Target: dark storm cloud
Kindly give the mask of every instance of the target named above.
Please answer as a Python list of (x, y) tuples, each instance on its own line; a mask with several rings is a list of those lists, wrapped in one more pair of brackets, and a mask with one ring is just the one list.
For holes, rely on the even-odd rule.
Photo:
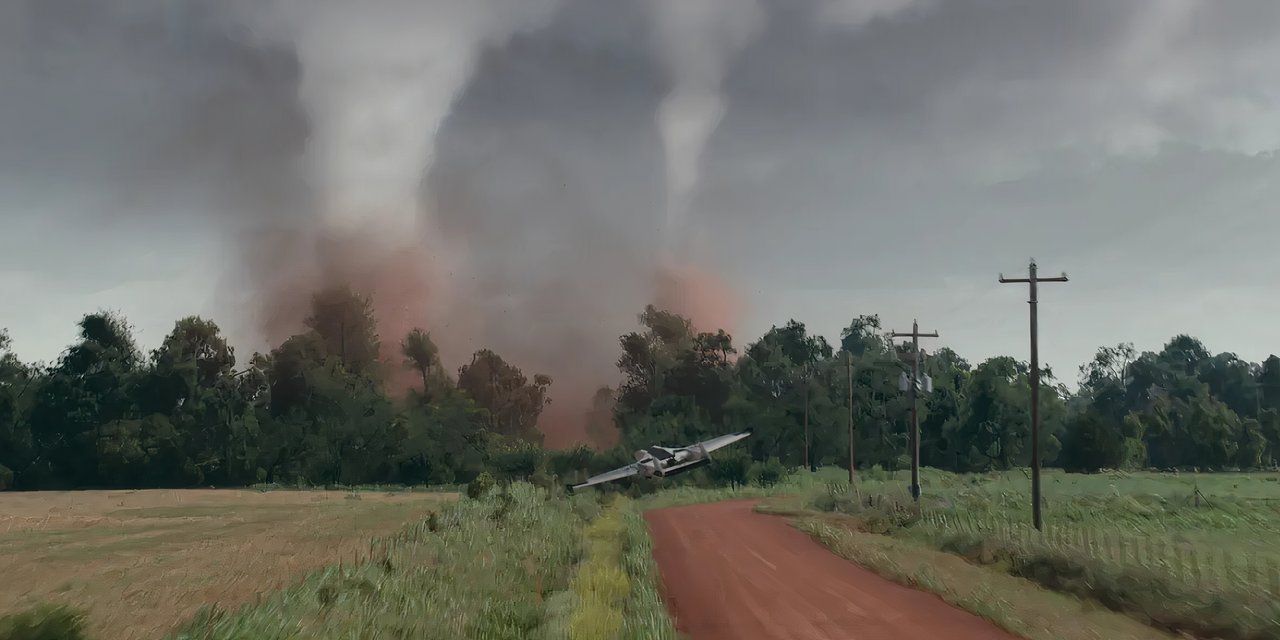
[[(850, 30), (814, 29), (814, 6), (775, 5), (769, 27), (736, 63), (726, 85), (731, 106), (708, 148), (704, 179), (695, 208), (703, 214), (703, 233), (728, 234), (733, 264), (769, 278), (768, 270), (749, 256), (809, 248), (824, 257), (850, 252), (874, 259), (869, 266), (881, 278), (923, 275), (1012, 244), (1016, 256), (1033, 250), (1038, 239), (1054, 237), (1053, 250), (1096, 242), (1100, 233), (1122, 238), (1127, 228), (1175, 221), (1203, 226), (1212, 212), (1193, 208), (1219, 189), (1275, 169), (1273, 161), (1252, 154), (1277, 147), (1276, 82), (1267, 78), (1260, 60), (1278, 61), (1276, 45), (1256, 23), (1280, 24), (1280, 10), (1272, 3), (1209, 5), (1202, 3), (1011, 3), (959, 1), (923, 6)], [(823, 277), (824, 261), (788, 262), (789, 282)], [(1016, 209), (1005, 202), (1012, 183), (1026, 195)], [(1186, 192), (1194, 185), (1199, 197), (1169, 197), (1169, 191)], [(1186, 174), (1191, 165), (1204, 165), (1191, 181)]]
[[(1262, 275), (1280, 270), (1268, 240), (1280, 235), (1277, 150), (1280, 145), (1280, 2), (1250, 1), (776, 0), (752, 2), (760, 18), (739, 24), (744, 4), (708, 0), (675, 7), (663, 0), (519, 4), (520, 16), (502, 2), (263, 3), (57, 2), (22, 2), (0, 58), (5, 99), (0, 117), (0, 206), (39, 242), (8, 241), (0, 282), (31, 297), (43, 281), (56, 291), (77, 277), (99, 281), (149, 277), (160, 257), (125, 260), (103, 250), (80, 262), (70, 254), (85, 224), (143, 211), (152, 222), (107, 236), (129, 248), (184, 237), (173, 219), (198, 220), (190, 230), (243, 238), (246, 229), (342, 219), (376, 231), (387, 216), (424, 220), (423, 241), (466, 314), (436, 319), (483, 328), (483, 338), (537, 365), (585, 344), (581, 367), (596, 378), (610, 375), (613, 341), (652, 294), (652, 273), (675, 235), (698, 263), (719, 272), (748, 298), (747, 336), (794, 315), (831, 335), (854, 313), (881, 312), (891, 324), (918, 314), (973, 357), (1006, 351), (1023, 329), (1015, 292), (992, 293), (995, 271), (1017, 269), (1033, 254), (1049, 269), (1068, 269), (1075, 281), (1057, 293), (1060, 340), (1045, 355), (1068, 372), (1099, 343), (1198, 331), (1219, 349), (1245, 349), (1242, 336), (1280, 342), (1266, 316), (1280, 291)], [(2, 309), (20, 347), (48, 318)], [(192, 279), (222, 281), (244, 261), (235, 253)], [(682, 88), (695, 98), (675, 118), (666, 112)], [(1224, 319), (1204, 308), (1250, 310)], [(670, 203), (684, 199), (687, 210), (673, 217)], [(371, 204), (372, 214), (333, 203)]]
[(7, 89), (0, 126), (0, 167), (9, 190), (93, 195), (93, 201), (77, 208), (84, 214), (162, 213), (176, 216), (196, 198), (196, 209), (216, 208), (218, 216), (257, 215), (295, 208), (299, 176), (290, 168), (306, 142), (307, 124), (296, 97), (300, 68), (290, 49), (256, 41), (252, 33), (212, 3), (144, 2), (103, 3), (78, 0), (43, 0), (10, 7), (14, 37), (6, 39), (0, 69)]

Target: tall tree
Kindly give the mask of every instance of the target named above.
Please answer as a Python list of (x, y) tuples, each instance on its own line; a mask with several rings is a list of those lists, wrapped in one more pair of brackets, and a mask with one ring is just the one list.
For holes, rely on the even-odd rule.
[(694, 339), (690, 321), (680, 315), (648, 305), (639, 316), (643, 331), (629, 333), (620, 337), (622, 352), (617, 365), (623, 376), (618, 392), (618, 408), (622, 416), (646, 414), (654, 400), (664, 395), (666, 379), (672, 369), (676, 367), (682, 354), (690, 348)]
[(500, 434), (538, 442), (543, 438), (535, 427), (543, 409), (548, 402), (547, 391), (552, 382), (551, 378), (543, 374), (535, 374), (531, 382), (520, 369), (508, 363), (491, 350), (481, 349), (474, 354), (471, 362), (459, 369), (458, 386), (465, 392), (481, 407), (489, 412), (491, 430)]
[(1258, 372), (1257, 383), (1263, 408), (1276, 410), (1280, 410), (1280, 358), (1273, 354), (1268, 357), (1261, 365)]
[(1225, 404), (1241, 416), (1256, 417), (1261, 407), (1260, 388), (1254, 374), (1254, 365), (1241, 359), (1232, 353), (1223, 353), (1201, 361), (1199, 365), (1198, 378), (1208, 386), (1211, 395)]
[(423, 386), (423, 398), (429, 398), (429, 377), (440, 365), (438, 349), (428, 333), (418, 328), (414, 328), (404, 339), (401, 344), (401, 351), (405, 358), (405, 364), (418, 371), (421, 377)]
[(25, 419), (33, 394), (31, 390), (38, 377), (38, 372), (22, 363), (11, 350), (11, 342), (7, 332), (0, 328), (0, 491), (14, 486), (17, 474), (29, 465), (32, 454), (31, 433)]
[(842, 328), (840, 350), (848, 352), (857, 357), (861, 357), (869, 353), (883, 353), (889, 351), (889, 341), (884, 337), (880, 317), (876, 315), (860, 315), (853, 318), (848, 327)]
[(379, 376), (378, 363), (380, 343), (370, 298), (354, 292), (346, 285), (324, 289), (313, 296), (311, 313), (305, 321), (307, 326), (318, 335), (328, 354), (337, 358), (344, 368), (353, 373), (374, 377)]
[(81, 486), (100, 484), (97, 467), (103, 427), (114, 420), (134, 417), (131, 394), (137, 382), (141, 356), (133, 340), (130, 326), (122, 316), (108, 311), (85, 315), (79, 323), (79, 340), (65, 351), (40, 388), (31, 417), (31, 433), (40, 456), (39, 467), (31, 472), (58, 484)]

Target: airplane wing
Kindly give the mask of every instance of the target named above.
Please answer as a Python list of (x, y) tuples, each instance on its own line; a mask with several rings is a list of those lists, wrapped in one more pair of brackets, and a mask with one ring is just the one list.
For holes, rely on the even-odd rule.
[(701, 442), (698, 446), (709, 452), (722, 448), (728, 445), (746, 438), (751, 434), (750, 430), (721, 436), (705, 441)]
[(639, 466), (636, 464), (630, 464), (623, 467), (590, 477), (586, 482), (568, 487), (571, 491), (590, 486), (601, 484), (618, 480), (635, 475), (639, 473)]

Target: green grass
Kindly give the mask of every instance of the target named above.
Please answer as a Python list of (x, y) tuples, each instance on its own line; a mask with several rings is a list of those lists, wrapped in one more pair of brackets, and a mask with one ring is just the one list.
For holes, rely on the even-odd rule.
[(181, 640), (203, 640), (382, 637), (573, 640), (675, 640), (677, 636), (660, 597), (648, 533), (635, 502), (620, 497), (603, 507), (595, 493), (563, 498), (522, 482), (453, 504), (437, 515), (371, 544), (369, 555), (358, 562), (325, 568), (308, 576), (302, 583), (234, 612), (208, 609), (172, 637)]
[[(225, 609), (211, 604), (167, 636), (176, 640), (206, 640), (367, 637), (568, 640), (676, 640), (678, 636), (661, 600), (648, 532), (636, 502), (617, 496), (602, 505), (602, 496), (594, 492), (568, 497), (521, 482), (505, 488), (491, 488), (478, 498), (440, 504), (441, 508), (389, 535), (373, 538), (362, 553), (305, 575), (291, 586), (261, 595), (249, 604)], [(134, 535), (120, 535), (109, 541), (111, 550), (143, 550), (159, 528), (163, 535), (190, 534), (189, 527), (203, 528), (218, 512), (200, 505), (119, 510), (114, 514), (155, 525)], [(79, 637), (86, 618), (74, 610), (42, 604), (0, 620), (1, 640), (32, 640)], [(198, 573), (184, 577), (185, 584), (195, 584), (208, 577)], [(153, 552), (137, 556), (148, 563), (164, 559)], [(344, 509), (345, 499), (327, 503), (330, 509)], [(115, 637), (88, 629), (87, 637)], [(60, 591), (74, 590), (72, 581), (64, 581)], [(281, 525), (267, 517), (264, 526)]]
[(805, 506), (852, 515), (860, 529), (954, 553), (1054, 589), (1084, 597), (1161, 628), (1208, 637), (1251, 639), (1280, 638), (1280, 531), (1280, 475), (1274, 473), (1192, 474), (1123, 473), (1084, 475), (1047, 471), (1044, 475), (1044, 533), (1030, 529), (1029, 481), (1022, 471), (993, 474), (959, 475), (924, 469), (922, 476), (923, 499), (918, 507), (906, 496), (907, 475), (870, 472), (851, 488), (827, 471), (828, 484), (791, 502), (792, 508)]
[(585, 529), (587, 550), (568, 591), (556, 594), (548, 600), (548, 621), (541, 637), (547, 640), (675, 640), (678, 636), (659, 593), (657, 568), (652, 556), (652, 544), (640, 511), (635, 502), (619, 496)]
[(23, 612), (0, 616), (0, 640), (82, 640), (84, 636), (84, 614), (63, 605), (42, 604)]
[(582, 531), (595, 507), (584, 503), (592, 498), (557, 499), (527, 484), (514, 484), (505, 492), (493, 491), (480, 500), (464, 500), (450, 506), (440, 516), (414, 524), (398, 534), (372, 544), (369, 556), (358, 563), (328, 567), (309, 576), (300, 584), (271, 596), (264, 601), (235, 612), (208, 611), (189, 624), (175, 638), (210, 640), (289, 638), (405, 637), (499, 639), (536, 637), (547, 620), (548, 597), (566, 589), (583, 549)]
[(811, 495), (823, 490), (832, 483), (848, 477), (837, 469), (826, 468), (814, 473), (796, 472), (786, 475), (780, 482), (767, 486), (751, 484), (734, 487), (701, 487), (687, 484), (672, 486), (638, 499), (640, 509), (644, 510), (739, 499), (758, 499), (785, 496)]
[(958, 557), (926, 547), (917, 541), (861, 532), (820, 517), (801, 517), (795, 525), (836, 553), (898, 583), (934, 593), (948, 602), (982, 617), (1019, 636), (1033, 640), (1168, 640), (1170, 636), (1130, 618), (1089, 604), (1072, 596), (1037, 587), (1020, 578), (968, 563)]
[(657, 566), (652, 554), (652, 542), (640, 509), (633, 501), (621, 502), (620, 512), (622, 517), (624, 546), (622, 564), (631, 581), (630, 597), (627, 602), (621, 636), (622, 640), (676, 640), (677, 633), (659, 591), (660, 578)]

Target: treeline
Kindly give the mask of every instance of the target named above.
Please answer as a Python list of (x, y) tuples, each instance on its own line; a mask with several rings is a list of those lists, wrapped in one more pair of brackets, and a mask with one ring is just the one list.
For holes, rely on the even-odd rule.
[[(787, 466), (848, 464), (847, 421), (851, 381), (857, 465), (898, 469), (908, 465), (909, 398), (897, 388), (908, 354), (886, 338), (877, 316), (858, 316), (834, 345), (793, 320), (740, 349), (726, 332), (695, 332), (687, 319), (649, 306), (640, 316), (641, 330), (621, 336), (618, 389), (601, 388), (585, 421), (593, 441), (613, 445), (607, 450), (544, 451), (537, 426), (553, 380), (544, 375), (528, 375), (485, 348), (454, 373), (444, 369), (429, 334), (416, 329), (387, 350), (381, 342), (368, 298), (341, 287), (315, 296), (305, 330), (270, 352), (239, 361), (213, 322), (196, 317), (182, 318), (154, 352), (141, 353), (124, 318), (112, 313), (90, 313), (79, 322), (79, 337), (53, 364), (35, 365), (19, 361), (0, 331), (0, 488), (235, 486), (254, 484), (462, 483), (487, 470), (500, 477), (526, 477), (551, 483), (626, 463), (632, 450), (655, 443), (685, 444), (733, 430), (752, 429), (754, 437), (717, 455), (713, 479), (726, 482), (767, 481)], [(1045, 369), (1041, 411), (1044, 461), (1073, 470), (1146, 467), (1219, 469), (1272, 467), (1280, 460), (1280, 358), (1250, 364), (1230, 354), (1211, 355), (1198, 340), (1178, 335), (1159, 352), (1136, 353), (1131, 345), (1104, 348), (1080, 370), (1080, 388), (1073, 394)], [(1028, 365), (1008, 356), (993, 357), (974, 366), (945, 346), (924, 357), (923, 371), (933, 379), (933, 392), (920, 397), (922, 463), (954, 471), (980, 471), (1025, 466), (1030, 458)]]
[[(716, 432), (752, 428), (755, 434), (746, 443), (752, 459), (777, 459), (789, 467), (805, 464), (805, 426), (808, 422), (810, 465), (847, 465), (849, 446), (847, 425), (851, 375), (857, 465), (893, 469), (908, 466), (909, 397), (899, 390), (899, 378), (909, 365), (908, 347), (887, 340), (877, 315), (855, 317), (834, 346), (795, 320), (772, 330), (739, 352), (725, 333), (698, 333), (681, 317), (651, 308), (640, 317), (645, 330), (623, 336), (619, 366), (625, 376), (618, 393), (616, 413), (625, 449), (652, 442), (686, 443)], [(1248, 363), (1229, 353), (1213, 355), (1195, 338), (1177, 335), (1159, 352), (1138, 353), (1128, 344), (1100, 349), (1094, 359), (1080, 368), (1080, 388), (1073, 394), (1045, 368), (1041, 376), (1042, 453), (1046, 464), (1079, 471), (1109, 468), (1213, 469), (1274, 467), (1280, 460), (1280, 359), (1273, 355), (1261, 364)], [(933, 379), (933, 392), (920, 396), (921, 464), (961, 472), (997, 470), (1030, 464), (1030, 399), (1027, 363), (1003, 355), (972, 365), (945, 346), (927, 354), (921, 370)]]
[[(25, 365), (9, 349), (9, 338), (0, 332), (0, 488), (127, 487), (280, 484), (450, 483), (468, 481), (485, 468), (509, 466), (517, 472), (540, 458), (541, 435), (535, 428), (552, 380), (539, 374), (530, 378), (490, 350), (481, 350), (453, 376), (444, 370), (428, 333), (413, 330), (392, 350), (383, 350), (368, 299), (341, 287), (314, 297), (305, 332), (290, 338), (273, 351), (240, 362), (213, 322), (193, 316), (180, 320), (158, 348), (146, 356), (138, 350), (125, 319), (113, 313), (90, 313), (79, 322), (79, 339), (50, 366)], [(414, 387), (402, 398), (388, 393), (388, 386), (410, 372)], [(379, 358), (386, 351), (398, 354), (397, 358)]]

